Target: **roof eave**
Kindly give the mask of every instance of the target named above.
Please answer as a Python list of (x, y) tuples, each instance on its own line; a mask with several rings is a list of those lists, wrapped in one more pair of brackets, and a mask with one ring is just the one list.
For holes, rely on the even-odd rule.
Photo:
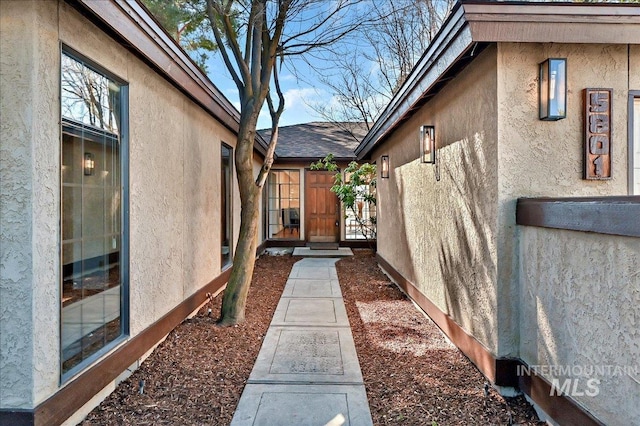
[[(106, 30), (127, 48), (152, 67), (167, 80), (195, 102), (237, 136), (239, 129), (240, 113), (199, 68), (188, 55), (148, 12), (146, 8), (137, 1), (117, 0), (106, 1), (84, 0), (65, 0), (97, 25)], [(257, 135), (254, 147), (261, 155), (266, 155), (267, 143)]]
[[(457, 62), (469, 59), (469, 51), (473, 55), (475, 45), (499, 42), (582, 43), (640, 43), (640, 7), (623, 4), (599, 4), (508, 2), (461, 0), (414, 68), (407, 80), (393, 98), (355, 152), (359, 160), (365, 158), (401, 123), (406, 120), (435, 87), (439, 91), (443, 86), (442, 77), (452, 70)], [(611, 31), (609, 26), (614, 24), (616, 31)]]

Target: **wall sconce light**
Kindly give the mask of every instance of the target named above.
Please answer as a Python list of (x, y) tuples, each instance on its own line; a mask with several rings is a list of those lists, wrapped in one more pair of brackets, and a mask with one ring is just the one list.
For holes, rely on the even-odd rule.
[(389, 170), (390, 166), (389, 161), (389, 156), (384, 154), (381, 158), (381, 178), (389, 178)]
[(94, 174), (95, 168), (95, 164), (94, 155), (91, 153), (85, 153), (84, 156), (84, 175), (86, 176), (90, 176)]
[(539, 64), (539, 119), (545, 121), (556, 121), (566, 117), (567, 95), (567, 87), (566, 58), (550, 58)]
[(435, 144), (435, 127), (428, 125), (424, 125), (420, 127), (420, 142), (421, 162), (429, 164), (435, 164), (436, 149)]

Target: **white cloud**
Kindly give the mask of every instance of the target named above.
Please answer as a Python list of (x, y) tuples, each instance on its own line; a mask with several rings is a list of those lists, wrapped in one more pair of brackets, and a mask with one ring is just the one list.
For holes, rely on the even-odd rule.
[[(285, 103), (285, 109), (280, 120), (280, 126), (284, 126), (322, 120), (318, 115), (309, 105), (318, 102), (331, 102), (331, 95), (323, 90), (310, 87), (305, 87), (301, 88), (292, 88), (284, 91)], [(261, 113), (258, 123), (258, 129), (269, 128), (271, 125), (271, 119), (266, 104)]]

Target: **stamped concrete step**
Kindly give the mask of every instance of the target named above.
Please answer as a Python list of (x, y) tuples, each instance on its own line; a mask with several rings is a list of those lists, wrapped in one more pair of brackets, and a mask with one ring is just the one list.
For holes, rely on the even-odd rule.
[(247, 383), (269, 383), (362, 384), (362, 377), (351, 332), (347, 327), (332, 328), (324, 327), (283, 327), (271, 326), (266, 334), (263, 345)]
[(281, 426), (285, 425), (308, 426), (371, 426), (372, 422), (364, 385), (279, 385), (247, 384), (231, 424), (233, 426)]

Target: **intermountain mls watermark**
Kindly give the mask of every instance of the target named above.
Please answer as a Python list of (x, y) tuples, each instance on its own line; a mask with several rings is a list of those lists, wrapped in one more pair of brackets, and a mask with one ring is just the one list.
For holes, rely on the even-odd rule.
[(520, 365), (517, 368), (517, 376), (531, 376), (536, 375), (551, 379), (550, 396), (559, 396), (566, 395), (574, 397), (584, 396), (593, 397), (597, 396), (600, 392), (601, 379), (607, 377), (628, 377), (640, 386), (640, 366), (597, 365)]

